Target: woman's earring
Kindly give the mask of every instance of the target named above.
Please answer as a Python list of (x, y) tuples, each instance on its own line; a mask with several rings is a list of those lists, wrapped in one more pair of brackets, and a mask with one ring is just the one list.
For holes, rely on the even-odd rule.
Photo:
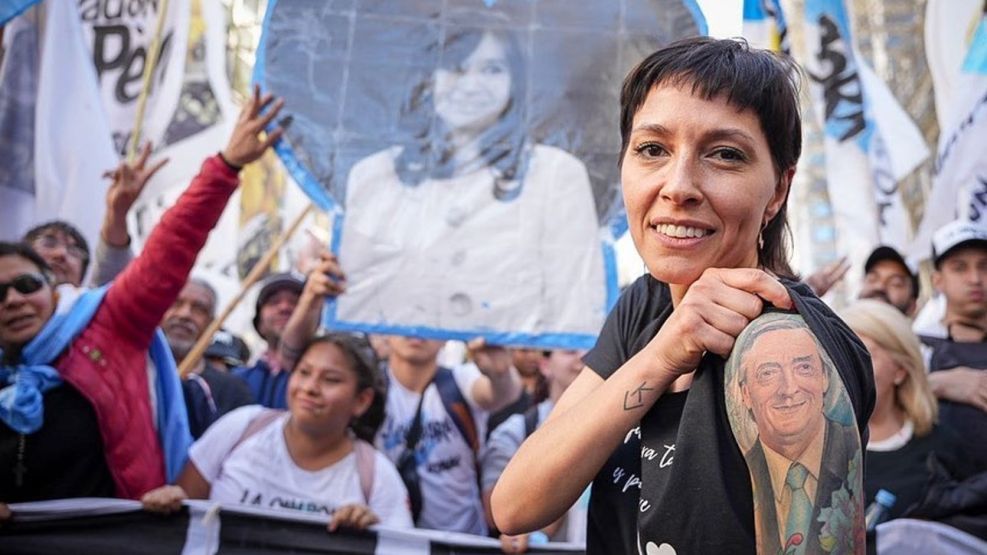
[(767, 226), (767, 222), (764, 222), (761, 227), (758, 237), (758, 250), (763, 252), (764, 248), (764, 243), (763, 232)]

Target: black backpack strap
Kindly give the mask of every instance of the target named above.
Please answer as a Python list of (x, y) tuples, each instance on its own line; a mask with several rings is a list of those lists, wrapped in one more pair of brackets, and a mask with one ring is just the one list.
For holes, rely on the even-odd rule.
[(435, 375), (434, 381), (445, 409), (475, 455), (478, 454), (480, 445), (477, 426), (470, 407), (458, 386), (451, 370), (440, 366)]

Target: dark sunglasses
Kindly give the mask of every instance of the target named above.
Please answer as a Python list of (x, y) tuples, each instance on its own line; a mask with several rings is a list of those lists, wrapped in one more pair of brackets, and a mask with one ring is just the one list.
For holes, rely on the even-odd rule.
[(19, 275), (9, 282), (4, 283), (0, 283), (0, 304), (6, 301), (9, 288), (12, 288), (22, 295), (26, 295), (34, 293), (41, 289), (47, 282), (42, 275), (33, 273)]

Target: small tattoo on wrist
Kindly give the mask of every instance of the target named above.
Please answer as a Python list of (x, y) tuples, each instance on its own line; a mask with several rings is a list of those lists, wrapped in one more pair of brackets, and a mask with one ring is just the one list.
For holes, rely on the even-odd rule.
[(624, 401), (624, 410), (628, 411), (643, 407), (645, 405), (644, 398), (644, 393), (654, 391), (656, 388), (648, 387), (646, 386), (646, 382), (642, 382), (642, 384), (632, 391), (625, 392)]

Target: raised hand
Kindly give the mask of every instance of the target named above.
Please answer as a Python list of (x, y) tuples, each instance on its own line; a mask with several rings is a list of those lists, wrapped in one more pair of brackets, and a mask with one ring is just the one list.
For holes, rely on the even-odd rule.
[(493, 345), (488, 345), (484, 338), (476, 338), (468, 342), (467, 347), (469, 356), (474, 362), (482, 374), (494, 379), (508, 375), (512, 367), (512, 359), (510, 351), (505, 347)]
[(328, 251), (324, 251), (319, 254), (319, 260), (307, 277), (303, 292), (303, 296), (321, 300), (327, 297), (333, 297), (337, 296), (345, 291), (345, 276), (335, 255)]
[(850, 265), (848, 258), (845, 256), (822, 267), (807, 277), (805, 281), (817, 296), (821, 297), (827, 293), (833, 286), (841, 280), (849, 269)]
[(237, 167), (241, 167), (260, 158), (266, 149), (275, 143), (283, 135), (284, 129), (277, 126), (262, 139), (260, 134), (277, 116), (284, 104), (283, 98), (275, 99), (271, 93), (261, 96), (259, 85), (255, 85), (253, 94), (241, 111), (236, 124), (228, 143), (222, 152), (223, 158), (230, 164)]
[(106, 194), (106, 212), (103, 223), (102, 232), (103, 239), (113, 246), (124, 246), (129, 243), (129, 237), (126, 226), (126, 218), (127, 214), (149, 181), (170, 159), (164, 158), (148, 166), (148, 161), (152, 151), (152, 144), (148, 141), (144, 145), (138, 158), (131, 163), (125, 161), (120, 163), (115, 169), (106, 171), (102, 177), (113, 180)]

